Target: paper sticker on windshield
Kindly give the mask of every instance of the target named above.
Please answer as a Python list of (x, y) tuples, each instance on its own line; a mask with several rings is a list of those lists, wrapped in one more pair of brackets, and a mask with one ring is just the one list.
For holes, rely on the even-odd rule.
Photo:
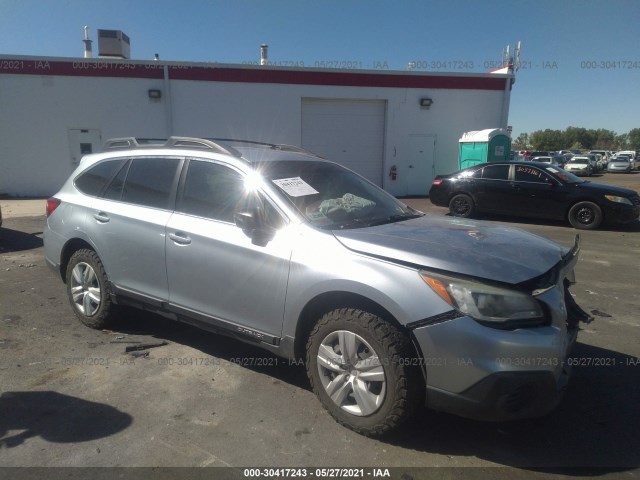
[(279, 187), (288, 195), (292, 197), (297, 197), (310, 195), (320, 193), (312, 187), (299, 177), (290, 178), (271, 180)]
[(551, 172), (553, 173), (557, 173), (560, 171), (554, 168), (546, 168), (546, 170)]

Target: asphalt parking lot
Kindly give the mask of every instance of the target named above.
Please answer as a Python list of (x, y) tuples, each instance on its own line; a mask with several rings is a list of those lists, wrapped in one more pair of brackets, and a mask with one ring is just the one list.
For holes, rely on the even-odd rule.
[[(573, 354), (573, 376), (564, 400), (553, 414), (539, 420), (508, 423), (483, 423), (425, 410), (401, 430), (381, 439), (368, 439), (339, 426), (323, 409), (309, 388), (304, 367), (281, 360), (251, 346), (142, 312), (126, 312), (113, 330), (95, 331), (81, 325), (73, 314), (62, 282), (46, 267), (42, 249), (43, 214), (21, 214), (14, 201), (0, 200), (5, 218), (0, 235), (0, 465), (7, 467), (224, 467), (346, 467), (397, 468), (434, 467), (428, 474), (449, 478), (460, 467), (482, 467), (462, 471), (477, 478), (540, 478), (541, 473), (637, 478), (640, 455), (640, 224), (582, 232), (582, 253), (576, 272), (578, 283), (571, 289), (579, 304), (596, 318), (590, 325), (583, 325)], [(570, 247), (577, 232), (567, 224), (492, 217), (480, 221), (497, 221), (522, 228)], [(640, 172), (629, 175), (604, 174), (590, 179), (640, 190)], [(445, 209), (433, 207), (426, 198), (411, 198), (406, 203), (434, 215), (445, 215)], [(156, 344), (140, 352), (126, 353), (127, 347)], [(405, 478), (417, 478), (420, 471), (410, 470)]]

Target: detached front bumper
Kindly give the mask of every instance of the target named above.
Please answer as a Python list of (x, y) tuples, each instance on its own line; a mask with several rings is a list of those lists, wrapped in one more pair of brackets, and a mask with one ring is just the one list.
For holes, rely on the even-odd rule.
[(555, 408), (561, 399), (570, 375), (567, 359), (576, 340), (579, 321), (589, 322), (592, 318), (576, 304), (568, 289), (569, 281), (578, 256), (579, 241), (556, 267), (555, 285), (537, 294), (536, 298), (546, 305), (551, 321), (545, 326), (519, 328), (512, 330), (501, 330), (482, 325), (467, 315), (413, 329), (414, 342), (420, 347), (427, 388), (426, 402), (428, 407), (466, 417), (488, 421), (510, 420), (543, 416)]

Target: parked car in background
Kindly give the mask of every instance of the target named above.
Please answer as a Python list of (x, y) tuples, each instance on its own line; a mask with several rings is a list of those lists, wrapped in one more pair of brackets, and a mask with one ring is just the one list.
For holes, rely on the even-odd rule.
[[(634, 190), (585, 181), (562, 169), (542, 163), (532, 162), (491, 162), (468, 168), (449, 175), (438, 175), (433, 181), (428, 196), (434, 205), (448, 207), (451, 215), (463, 217), (472, 217), (479, 213), (488, 213), (568, 221), (576, 229), (596, 229), (604, 222), (615, 224), (636, 221), (640, 215), (640, 196)], [(585, 160), (584, 165), (589, 168)]]
[(592, 167), (593, 173), (597, 173), (601, 171), (600, 164), (598, 158), (598, 156), (594, 154), (584, 154), (583, 156), (587, 157), (589, 160), (590, 164)]
[(584, 156), (573, 156), (565, 165), (563, 169), (576, 175), (592, 176), (594, 172), (593, 167), (591, 161), (588, 157)]
[(599, 153), (593, 153), (588, 155), (591, 156), (595, 157), (597, 166), (597, 170), (598, 172), (606, 170), (607, 161), (604, 155), (603, 155)]
[(545, 163), (556, 166), (560, 168), (562, 168), (564, 165), (563, 157), (559, 156), (553, 156), (555, 157), (547, 156), (538, 156), (540, 157), (535, 157), (530, 161), (534, 162)]
[[(174, 137), (165, 142), (142, 143), (133, 138), (111, 140), (102, 153), (85, 156), (58, 193), (47, 201), (47, 223), (44, 233), (45, 259), (66, 287), (70, 307), (83, 324), (101, 330), (118, 317), (118, 305), (131, 305), (253, 344), (290, 360), (304, 363), (311, 387), (326, 410), (340, 423), (364, 435), (380, 435), (392, 430), (422, 405), (482, 420), (504, 420), (545, 415), (556, 406), (569, 376), (566, 360), (577, 335), (579, 321), (591, 320), (569, 293), (580, 248), (579, 237), (571, 249), (522, 230), (478, 222), (439, 218), (416, 211), (352, 171), (296, 147), (248, 142)], [(594, 204), (584, 202), (571, 213), (586, 225)]]
[(630, 157), (627, 155), (618, 154), (608, 162), (607, 169), (609, 172), (626, 173), (631, 173), (632, 169), (632, 165)]
[(603, 150), (592, 150), (588, 153), (590, 154), (601, 155), (605, 160), (608, 159), (609, 155), (607, 151)]
[(569, 159), (570, 158), (566, 155), (557, 154), (552, 157), (554, 161), (560, 168), (564, 168), (564, 166)]
[(618, 155), (628, 155), (630, 159), (631, 170), (632, 169), (633, 170), (637, 169), (638, 165), (636, 152), (634, 151), (626, 150), (624, 151), (620, 151), (619, 150)]
[(544, 157), (551, 156), (550, 152), (548, 151), (532, 151), (523, 159), (526, 161), (532, 161), (533, 158), (538, 157)]

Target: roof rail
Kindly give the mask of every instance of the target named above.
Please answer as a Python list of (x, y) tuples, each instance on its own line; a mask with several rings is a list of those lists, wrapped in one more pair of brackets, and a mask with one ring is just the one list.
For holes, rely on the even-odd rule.
[(211, 138), (210, 140), (215, 142), (236, 143), (242, 143), (251, 145), (256, 146), (260, 146), (267, 147), (273, 150), (278, 150), (292, 152), (303, 153), (311, 155), (322, 158), (318, 155), (303, 148), (291, 145), (285, 144), (276, 144), (265, 142), (261, 142), (249, 140), (237, 139), (233, 139)]
[(153, 148), (197, 148), (204, 149), (231, 155), (237, 157), (241, 157), (241, 153), (232, 147), (215, 142), (210, 139), (173, 136), (168, 139), (158, 139), (127, 137), (110, 139), (105, 142), (102, 150), (126, 149)]

